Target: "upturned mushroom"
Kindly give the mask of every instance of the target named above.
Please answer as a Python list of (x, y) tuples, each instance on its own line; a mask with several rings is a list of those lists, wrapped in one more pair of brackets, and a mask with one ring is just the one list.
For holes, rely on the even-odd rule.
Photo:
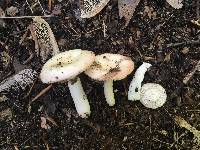
[(141, 92), (141, 85), (144, 78), (144, 76), (149, 67), (153, 66), (152, 65), (148, 63), (144, 62), (136, 71), (134, 76), (130, 84), (128, 94), (128, 100), (136, 101), (134, 100), (140, 100)]
[(68, 80), (68, 86), (75, 105), (77, 111), (80, 116), (84, 118), (85, 117), (89, 116), (91, 112), (90, 110), (90, 106), (86, 95), (84, 91), (80, 80), (78, 76), (79, 74), (83, 72), (92, 64), (95, 59), (95, 55), (93, 52), (85, 50), (77, 49), (73, 49), (75, 50), (71, 50), (57, 54), (46, 62), (43, 67), (40, 74), (40, 78), (43, 83), (52, 83), (64, 81)]
[(100, 81), (104, 81), (104, 92), (106, 100), (109, 106), (111, 106), (115, 105), (115, 100), (113, 90), (113, 80), (120, 80), (125, 78), (133, 71), (134, 67), (134, 62), (130, 59), (132, 58), (128, 57), (118, 54), (104, 53), (106, 54), (97, 55), (93, 64), (90, 68), (85, 71), (85, 74), (92, 78), (93, 79)]
[(160, 107), (163, 106), (166, 101), (167, 97), (166, 91), (165, 90), (161, 85), (154, 83), (147, 83), (143, 85), (141, 89), (141, 97), (140, 101), (145, 107), (155, 109)]

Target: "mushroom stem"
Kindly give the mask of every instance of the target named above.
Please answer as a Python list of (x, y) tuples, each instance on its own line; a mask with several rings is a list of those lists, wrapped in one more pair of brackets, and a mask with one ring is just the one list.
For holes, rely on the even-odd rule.
[(104, 81), (104, 94), (107, 102), (109, 106), (114, 106), (115, 105), (115, 101), (113, 89), (113, 80), (108, 80)]
[(75, 82), (71, 81), (68, 81), (68, 86), (72, 97), (77, 111), (79, 115), (83, 118), (85, 118), (89, 116), (91, 112), (90, 110), (90, 106), (88, 100), (81, 83), (80, 78), (77, 78)]

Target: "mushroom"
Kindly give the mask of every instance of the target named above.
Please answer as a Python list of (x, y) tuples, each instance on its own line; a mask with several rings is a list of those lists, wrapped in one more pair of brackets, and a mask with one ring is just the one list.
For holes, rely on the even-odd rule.
[(85, 50), (77, 49), (73, 49), (75, 50), (71, 50), (57, 54), (46, 62), (43, 67), (40, 74), (40, 78), (43, 83), (52, 83), (64, 81), (68, 80), (68, 86), (75, 105), (77, 111), (80, 116), (84, 118), (85, 117), (89, 116), (91, 112), (90, 110), (90, 106), (86, 95), (84, 91), (80, 80), (77, 76), (84, 71), (92, 64), (95, 59), (95, 55), (93, 52)]
[(159, 107), (163, 106), (163, 105), (166, 101), (167, 97), (165, 89), (160, 85), (155, 83), (147, 83), (143, 85), (141, 89), (141, 97), (140, 101), (145, 107), (155, 109)]
[(105, 54), (98, 55), (95, 57), (95, 61), (91, 67), (85, 71), (85, 74), (92, 78), (93, 79), (100, 81), (104, 81), (104, 92), (106, 100), (109, 106), (111, 106), (115, 105), (115, 102), (113, 90), (113, 80), (120, 80), (125, 78), (133, 71), (134, 67), (134, 62), (130, 59), (132, 58), (128, 57), (118, 54), (105, 53)]
[(140, 95), (141, 85), (144, 78), (145, 73), (149, 67), (153, 66), (152, 65), (148, 63), (144, 62), (136, 71), (134, 76), (130, 84), (128, 94), (128, 100), (133, 100), (131, 101), (140, 100)]

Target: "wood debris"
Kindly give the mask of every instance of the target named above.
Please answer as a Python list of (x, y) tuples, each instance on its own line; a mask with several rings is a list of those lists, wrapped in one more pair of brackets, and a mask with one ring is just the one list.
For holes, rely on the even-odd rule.
[(193, 133), (194, 137), (200, 140), (200, 131), (196, 129), (196, 128), (192, 126), (181, 117), (177, 116), (175, 116), (175, 120), (176, 124), (177, 124), (181, 127), (186, 129)]
[(2, 110), (0, 112), (0, 121), (10, 121), (12, 118), (12, 112), (10, 108), (6, 108), (8, 109)]
[(183, 0), (166, 0), (173, 8), (178, 9), (182, 8), (183, 4), (182, 5)]
[(194, 69), (188, 74), (187, 75), (183, 80), (183, 83), (185, 84), (189, 83), (188, 82), (192, 77), (195, 73), (196, 71), (200, 71), (200, 61), (198, 61), (198, 62)]
[(125, 25), (126, 27), (129, 23), (136, 8), (140, 1), (141, 0), (118, 0), (118, 4), (119, 14), (120, 18), (124, 17), (126, 22), (125, 21)]

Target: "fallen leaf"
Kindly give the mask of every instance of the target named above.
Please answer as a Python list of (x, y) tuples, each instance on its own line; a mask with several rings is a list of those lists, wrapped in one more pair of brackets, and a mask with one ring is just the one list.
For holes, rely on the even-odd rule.
[(183, 0), (166, 0), (173, 8), (178, 9), (182, 8), (183, 4), (182, 5)]
[[(35, 17), (33, 20), (33, 28), (34, 32), (32, 32), (33, 39), (36, 34), (36, 39), (34, 39), (35, 43), (37, 44), (38, 41), (38, 43), (40, 50), (39, 55), (41, 56), (42, 60), (42, 62), (45, 62), (50, 54), (52, 53), (53, 56), (59, 53), (60, 51), (59, 49), (53, 33), (49, 25), (45, 20), (40, 17)], [(37, 40), (37, 42), (35, 41)]]
[(0, 115), (0, 121), (10, 121), (11, 120), (13, 115), (12, 116), (12, 112), (10, 108), (8, 108), (4, 110), (1, 110)]
[(141, 0), (118, 0), (118, 4), (119, 14), (120, 18), (124, 17), (126, 22), (125, 21), (125, 26), (127, 26), (130, 21), (135, 10), (140, 1)]
[(110, 0), (80, 0), (80, 6), (81, 14), (81, 18), (90, 18), (94, 16), (100, 12), (107, 4)]

